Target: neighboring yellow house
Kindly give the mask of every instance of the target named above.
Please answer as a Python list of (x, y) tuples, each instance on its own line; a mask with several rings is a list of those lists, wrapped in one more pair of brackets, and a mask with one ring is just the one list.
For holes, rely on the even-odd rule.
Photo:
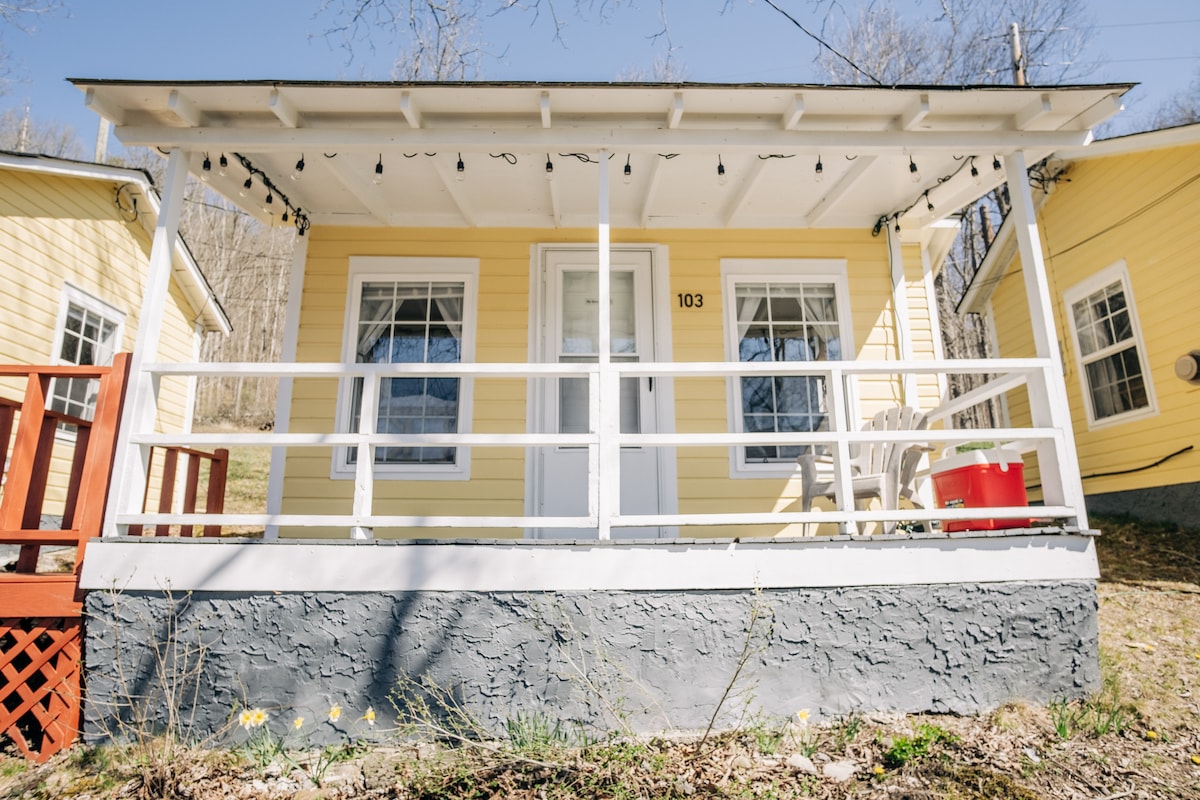
[[(108, 364), (115, 352), (132, 350), (135, 341), (159, 200), (147, 174), (139, 170), (18, 153), (0, 152), (0, 305), (0, 364)], [(164, 312), (161, 346), (165, 358), (192, 360), (198, 358), (201, 336), (206, 332), (230, 333), (230, 324), (214, 294), (182, 240), (173, 258), (171, 286)], [(162, 381), (158, 426), (163, 431), (190, 432), (193, 413), (194, 380), (173, 378)], [(94, 381), (60, 380), (51, 387), (51, 409), (89, 419), (95, 403)], [(51, 514), (61, 506), (69, 461), (56, 450), (46, 509)], [(20, 401), (25, 390), (23, 380), (0, 380), (0, 396)]]
[[(1200, 486), (1200, 335), (1197, 329), (1200, 234), (1195, 218), (1200, 204), (1200, 124), (1119, 137), (1056, 152), (1041, 172), (1049, 180), (1040, 199), (1039, 229), (1052, 295), (1088, 511), (1119, 513), (1195, 526)], [(1033, 354), (1013, 227), (1006, 221), (959, 309), (988, 316), (999, 358), (1012, 358)], [(1028, 404), (1011, 396), (1006, 405), (1011, 424), (1018, 426), (1029, 422)]]

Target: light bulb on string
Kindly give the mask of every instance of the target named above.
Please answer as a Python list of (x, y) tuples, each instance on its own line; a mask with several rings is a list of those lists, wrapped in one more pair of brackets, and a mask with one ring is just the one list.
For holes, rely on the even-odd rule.
[(296, 162), (294, 170), (290, 176), (293, 181), (299, 180), (303, 171), (305, 168), (305, 160), (303, 154), (302, 154), (297, 162)]
[(922, 180), (917, 166), (911, 156), (910, 157), (909, 166), (910, 176), (913, 183), (918, 183)]
[(243, 184), (243, 188), (239, 192), (239, 196), (246, 197), (253, 185), (252, 177), (248, 177)]
[(975, 185), (980, 185), (981, 181), (981, 177), (978, 169), (975, 164), (975, 160), (972, 156), (970, 164), (970, 174)]
[(383, 181), (383, 174), (384, 170), (382, 162), (382, 157), (380, 153), (376, 166), (375, 164), (373, 183), (376, 185), (380, 185)]
[(992, 164), (994, 171), (999, 172), (1002, 170), (1002, 165), (998, 157), (999, 156), (993, 156), (993, 164)]
[(930, 200), (928, 190), (924, 194), (927, 205), (927, 210), (931, 213), (936, 209)]
[(726, 171), (721, 159), (720, 155), (718, 155), (718, 164), (717, 169), (718, 183), (723, 186), (726, 185), (727, 181)]
[(627, 155), (627, 160), (623, 170), (623, 182), (629, 185), (632, 181), (632, 171), (630, 161), (631, 156)]
[(222, 153), (220, 157), (218, 162), (219, 166), (218, 173), (220, 177), (225, 177), (227, 173), (228, 164), (228, 160), (226, 156)]
[(202, 168), (201, 181), (207, 183), (210, 179), (212, 166), (212, 162), (206, 152), (203, 159)]
[(820, 156), (819, 155), (814, 168), (814, 178), (815, 182), (819, 183), (823, 181), (823, 164)]
[(464, 180), (465, 176), (465, 165), (460, 152), (456, 164), (457, 180), (460, 181)]
[(548, 153), (547, 158), (545, 165), (545, 169), (547, 180), (551, 179), (554, 171), (554, 165)]

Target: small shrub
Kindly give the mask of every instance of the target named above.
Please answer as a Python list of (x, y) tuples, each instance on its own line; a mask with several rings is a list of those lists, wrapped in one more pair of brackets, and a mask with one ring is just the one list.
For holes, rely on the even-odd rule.
[(950, 743), (957, 741), (956, 737), (937, 725), (922, 722), (917, 728), (913, 736), (896, 736), (884, 754), (884, 765), (890, 769), (899, 769), (909, 762), (923, 758), (932, 753), (936, 745), (943, 742)]

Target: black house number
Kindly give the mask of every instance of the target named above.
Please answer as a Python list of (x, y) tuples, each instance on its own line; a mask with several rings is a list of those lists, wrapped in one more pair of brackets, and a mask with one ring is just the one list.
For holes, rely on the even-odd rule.
[(703, 295), (698, 293), (679, 293), (677, 296), (680, 308), (703, 308)]

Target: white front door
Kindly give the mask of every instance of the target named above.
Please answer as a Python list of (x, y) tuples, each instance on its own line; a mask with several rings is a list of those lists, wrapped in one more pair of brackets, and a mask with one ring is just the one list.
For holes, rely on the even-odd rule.
[[(596, 363), (599, 353), (598, 255), (594, 249), (544, 250), (541, 360), (559, 363)], [(611, 283), (611, 353), (613, 362), (655, 361), (654, 286), (651, 250), (617, 250), (612, 250)], [(583, 447), (539, 448), (535, 473), (534, 502), (538, 516), (581, 516), (587, 514), (587, 449)], [(664, 514), (663, 448), (624, 447), (620, 453), (621, 514)], [(540, 427), (547, 432), (586, 433), (589, 429), (587, 379), (566, 378), (542, 381)], [(620, 388), (621, 431), (628, 433), (659, 431), (660, 415), (668, 414), (655, 390), (655, 380), (647, 378), (622, 378)], [(613, 536), (644, 538), (661, 535), (659, 528), (613, 528)], [(580, 537), (587, 535), (580, 529), (540, 529), (534, 535)]]

